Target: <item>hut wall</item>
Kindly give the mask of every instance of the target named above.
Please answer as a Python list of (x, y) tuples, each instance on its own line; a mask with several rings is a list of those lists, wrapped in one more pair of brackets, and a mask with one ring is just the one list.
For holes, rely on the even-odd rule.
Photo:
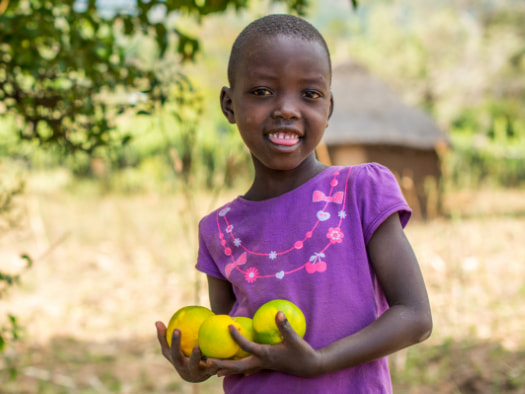
[(333, 165), (354, 165), (367, 162), (377, 162), (389, 168), (396, 176), (406, 199), (413, 210), (413, 217), (418, 218), (427, 218), (435, 216), (441, 212), (441, 171), (439, 158), (435, 150), (416, 149), (407, 147), (380, 145), (349, 145), (329, 146), (328, 151)]

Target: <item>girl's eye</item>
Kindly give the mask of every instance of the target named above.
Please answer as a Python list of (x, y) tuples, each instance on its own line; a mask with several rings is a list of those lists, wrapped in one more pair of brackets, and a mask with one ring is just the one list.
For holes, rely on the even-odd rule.
[(309, 90), (304, 92), (303, 91), (303, 96), (310, 99), (316, 99), (321, 97), (321, 94), (315, 91)]
[(259, 96), (264, 96), (271, 95), (271, 91), (269, 89), (265, 88), (258, 88), (253, 90), (252, 89), (252, 94)]

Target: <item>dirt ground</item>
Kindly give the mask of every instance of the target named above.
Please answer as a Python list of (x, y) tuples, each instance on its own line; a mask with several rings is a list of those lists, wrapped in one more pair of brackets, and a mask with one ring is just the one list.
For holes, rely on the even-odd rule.
[[(14, 313), (25, 330), (21, 339), (6, 349), (6, 360), (0, 360), (0, 393), (222, 393), (220, 379), (213, 378), (201, 385), (191, 385), (180, 380), (160, 354), (155, 336), (154, 321), (168, 319), (179, 306), (195, 303), (208, 305), (203, 280), (192, 268), (195, 251), (194, 223), (186, 219), (187, 203), (179, 196), (152, 195), (104, 196), (90, 190), (70, 192), (59, 184), (52, 187), (41, 179), (33, 181), (23, 202), (24, 226), (0, 237), (0, 270), (17, 272), (21, 265), (20, 255), (28, 252), (34, 259), (33, 267), (23, 272), (21, 285), (0, 301), (0, 320), (8, 313)], [(525, 190), (479, 190), (449, 193), (445, 200), (447, 216), (425, 222), (411, 222), (406, 230), (420, 261), (431, 299), (435, 330), (429, 341), (390, 357), (396, 393), (525, 393), (525, 245), (523, 241), (525, 226)], [(207, 196), (198, 196), (194, 202), (199, 214), (236, 194), (231, 192), (212, 202)], [(9, 367), (15, 367), (18, 373), (16, 380), (9, 379)]]

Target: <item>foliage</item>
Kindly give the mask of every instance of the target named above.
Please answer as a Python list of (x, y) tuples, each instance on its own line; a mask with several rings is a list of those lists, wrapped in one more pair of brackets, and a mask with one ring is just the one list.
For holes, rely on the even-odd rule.
[[(165, 103), (166, 98), (158, 87), (164, 83), (155, 70), (145, 68), (127, 56), (125, 48), (129, 38), (140, 33), (153, 37), (157, 47), (156, 57), (161, 58), (168, 52), (176, 52), (182, 61), (194, 60), (200, 46), (197, 38), (188, 34), (169, 22), (169, 15), (187, 14), (199, 19), (211, 14), (224, 12), (229, 6), (241, 11), (248, 6), (249, 0), (186, 1), (137, 0), (132, 10), (114, 10), (105, 13), (95, 0), (80, 1), (70, 0), (51, 1), (45, 0), (3, 0), (4, 12), (0, 19), (0, 98), (0, 113), (14, 113), (17, 119), (18, 136), (22, 139), (37, 140), (41, 145), (56, 146), (67, 152), (83, 151), (91, 155), (100, 147), (129, 143), (129, 135), (115, 136), (115, 117), (132, 108), (128, 95), (138, 91), (145, 93), (152, 107)], [(302, 14), (307, 4), (307, 0), (274, 0), (288, 5), (289, 9)]]
[(471, 128), (466, 125), (462, 127), (455, 127), (451, 136), (453, 148), (446, 163), (445, 172), (448, 181), (453, 185), (464, 187), (475, 187), (483, 183), (488, 183), (492, 186), (517, 187), (525, 185), (525, 123), (518, 119), (509, 120), (504, 117), (494, 118), (490, 130), (490, 135), (478, 133), (476, 128)]
[(149, 84), (153, 83), (153, 75), (142, 72), (135, 67), (124, 67), (124, 54), (119, 48), (115, 36), (107, 22), (94, 13), (78, 13), (74, 11), (73, 1), (65, 1), (59, 4), (44, 1), (12, 1), (0, 21), (1, 52), (0, 93), (4, 105), (3, 112), (16, 113), (18, 124), (18, 134), (21, 139), (36, 139), (44, 145), (59, 145), (69, 151), (83, 150), (90, 153), (98, 147), (109, 143), (109, 133), (114, 127), (111, 121), (118, 107), (109, 103), (104, 93), (115, 89), (122, 84), (138, 85), (141, 78), (145, 78)]

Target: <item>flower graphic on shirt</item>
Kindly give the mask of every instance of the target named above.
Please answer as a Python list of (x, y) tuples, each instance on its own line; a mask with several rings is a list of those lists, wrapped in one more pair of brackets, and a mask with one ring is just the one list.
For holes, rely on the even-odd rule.
[(275, 251), (271, 251), (268, 256), (269, 258), (269, 259), (273, 260), (277, 258), (277, 252)]
[(341, 243), (344, 236), (344, 235), (340, 229), (338, 227), (334, 228), (330, 227), (327, 234), (326, 237), (331, 240), (329, 241), (333, 244), (337, 243)]
[(237, 247), (239, 247), (242, 243), (240, 239), (239, 238), (235, 238), (234, 241), (234, 245)]
[(338, 214), (339, 218), (344, 219), (346, 218), (346, 212), (343, 210), (339, 211)]
[(228, 233), (231, 233), (233, 230), (234, 226), (230, 224), (230, 225), (227, 226), (225, 231)]
[(245, 278), (248, 283), (254, 283), (257, 279), (258, 274), (258, 270), (256, 268), (252, 267), (251, 267), (247, 269), (245, 273)]

